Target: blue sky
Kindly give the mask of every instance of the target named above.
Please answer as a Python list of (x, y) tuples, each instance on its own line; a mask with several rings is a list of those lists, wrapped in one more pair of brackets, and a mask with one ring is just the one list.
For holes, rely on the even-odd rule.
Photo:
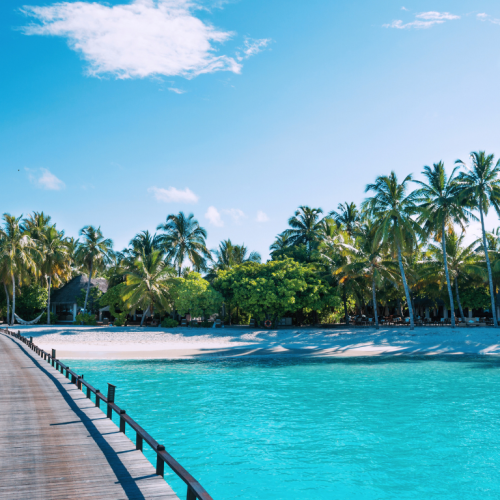
[[(209, 233), (210, 249), (227, 237), (267, 256), (269, 246), (299, 205), (321, 206), (327, 213), (343, 201), (362, 201), (365, 184), (393, 169), (400, 175), (421, 172), (423, 166), (441, 160), (450, 168), (457, 158), (466, 159), (470, 151), (482, 149), (500, 156), (498, 83), (500, 78), (500, 5), (494, 1), (351, 2), (246, 0), (191, 3), (180, 0), (111, 1), (106, 3), (26, 1), (3, 0), (0, 5), (0, 71), (3, 91), (0, 95), (0, 162), (2, 174), (2, 211), (17, 214), (43, 210), (73, 237), (86, 224), (99, 225), (119, 250), (140, 230), (154, 230), (170, 212), (192, 212)], [(488, 229), (498, 226), (497, 216), (489, 214)]]

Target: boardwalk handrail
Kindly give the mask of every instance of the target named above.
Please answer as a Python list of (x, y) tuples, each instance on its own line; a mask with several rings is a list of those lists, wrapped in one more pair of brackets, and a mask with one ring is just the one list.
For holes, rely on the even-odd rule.
[(136, 433), (136, 449), (142, 452), (144, 440), (157, 454), (156, 466), (156, 474), (160, 475), (164, 478), (164, 464), (167, 464), (187, 486), (187, 491), (186, 500), (213, 500), (212, 498), (192, 475), (185, 469), (166, 451), (164, 446), (160, 444), (136, 422), (122, 409), (113, 402), (109, 401), (103, 394), (80, 376), (59, 360), (54, 356), (55, 350), (50, 354), (41, 349), (33, 343), (33, 337), (29, 339), (21, 335), (20, 331), (17, 332), (11, 331), (8, 328), (1, 331), (21, 341), (46, 361), (63, 374), (66, 372), (66, 378), (71, 378), (71, 382), (83, 391), (82, 386), (86, 386), (86, 394), (87, 398), (91, 399), (91, 393), (95, 394), (95, 406), (100, 407), (100, 401), (107, 405), (107, 417), (111, 419), (113, 410), (120, 416), (120, 432), (125, 433), (127, 423)]

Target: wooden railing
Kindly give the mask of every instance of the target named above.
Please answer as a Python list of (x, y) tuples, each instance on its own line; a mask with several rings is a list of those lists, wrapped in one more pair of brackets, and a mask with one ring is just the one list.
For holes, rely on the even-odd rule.
[(168, 465), (187, 486), (186, 500), (213, 500), (212, 498), (192, 475), (187, 472), (165, 449), (165, 447), (159, 443), (122, 409), (114, 403), (114, 386), (108, 383), (108, 397), (104, 396), (100, 391), (84, 380), (83, 374), (80, 376), (56, 358), (56, 351), (52, 350), (50, 354), (41, 349), (33, 343), (33, 339), (22, 336), (20, 332), (9, 331), (7, 327), (3, 332), (19, 340), (59, 371), (82, 391), (86, 388), (86, 395), (90, 400), (92, 392), (95, 396), (95, 406), (99, 408), (101, 401), (107, 406), (107, 417), (111, 419), (113, 410), (120, 417), (120, 432), (125, 433), (127, 423), (136, 433), (136, 449), (143, 452), (143, 443), (146, 442), (156, 453), (156, 474), (164, 476), (164, 463)]

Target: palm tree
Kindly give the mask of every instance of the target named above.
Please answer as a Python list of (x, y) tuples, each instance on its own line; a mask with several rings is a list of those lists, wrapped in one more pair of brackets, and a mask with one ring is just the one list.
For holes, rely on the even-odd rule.
[(36, 266), (34, 255), (36, 251), (32, 240), (28, 233), (22, 229), (20, 222), (22, 216), (17, 218), (6, 213), (4, 215), (4, 224), (0, 231), (0, 239), (1, 243), (0, 252), (0, 267), (5, 275), (7, 275), (12, 284), (12, 311), (11, 324), (15, 323), (16, 278), (19, 283), (28, 280), (30, 270), (34, 271)]
[(323, 232), (323, 219), (321, 215), (324, 211), (320, 208), (311, 208), (307, 206), (300, 206), (293, 217), (288, 220), (289, 228), (282, 233), (282, 237), (286, 238), (289, 246), (300, 245), (306, 245), (307, 251), (310, 258), (314, 245), (321, 240)]
[(71, 273), (69, 254), (67, 244), (65, 240), (63, 231), (59, 232), (54, 225), (45, 229), (40, 235), (41, 250), (42, 256), (39, 269), (42, 275), (46, 277), (48, 290), (47, 311), (47, 324), (50, 325), (50, 299), (52, 282), (55, 281), (56, 285), (60, 284), (64, 280), (68, 278)]
[(83, 238), (83, 241), (78, 243), (76, 251), (76, 261), (82, 265), (88, 272), (89, 277), (87, 287), (84, 305), (85, 312), (87, 304), (91, 283), (92, 275), (95, 269), (101, 269), (111, 261), (113, 244), (111, 239), (105, 239), (101, 231), (100, 227), (96, 228), (90, 225), (81, 229), (80, 234)]
[(488, 248), (485, 228), (484, 223), (484, 217), (488, 212), (492, 205), (496, 212), (500, 217), (500, 180), (498, 176), (500, 172), (500, 159), (494, 164), (494, 155), (486, 155), (484, 151), (480, 151), (471, 153), (472, 166), (468, 166), (461, 160), (455, 161), (465, 168), (465, 171), (460, 172), (458, 179), (462, 188), (462, 199), (476, 209), (479, 210), (482, 232), (483, 248), (487, 266), (489, 284), (491, 300), (493, 323), (498, 328), (491, 266), (488, 252)]
[(385, 279), (395, 281), (394, 264), (392, 259), (389, 259), (380, 239), (376, 238), (377, 227), (370, 221), (366, 221), (362, 226), (358, 227), (357, 236), (357, 247), (351, 246), (346, 246), (346, 250), (353, 255), (353, 261), (339, 268), (336, 273), (341, 273), (354, 278), (369, 278), (371, 282), (373, 305), (376, 329), (379, 329), (377, 302), (376, 292), (378, 283), (379, 284)]
[(416, 193), (421, 199), (420, 209), (422, 210), (419, 220), (427, 234), (434, 234), (436, 241), (441, 241), (444, 267), (451, 311), (451, 327), (455, 328), (454, 302), (446, 252), (446, 233), (453, 230), (453, 224), (460, 225), (464, 231), (464, 225), (472, 216), (461, 201), (461, 187), (454, 175), (459, 167), (455, 167), (448, 178), (442, 161), (430, 167), (426, 165), (422, 173), (427, 179), (427, 183), (416, 181), (421, 187)]
[(402, 254), (403, 250), (410, 250), (415, 244), (419, 236), (423, 236), (423, 232), (418, 224), (412, 217), (418, 213), (416, 202), (418, 198), (415, 192), (408, 194), (408, 186), (413, 177), (409, 174), (400, 184), (393, 170), (389, 176), (377, 176), (375, 183), (366, 185), (365, 193), (371, 191), (375, 194), (363, 202), (363, 207), (373, 219), (377, 227), (375, 235), (375, 241), (380, 241), (388, 247), (392, 253), (397, 255), (401, 275), (409, 312), (411, 329), (414, 329), (414, 320), (410, 294), (403, 265)]
[(275, 241), (270, 245), (269, 249), (271, 250), (270, 254), (272, 258), (278, 253), (284, 250), (289, 246), (289, 242), (287, 237), (286, 236), (282, 234), (278, 234), (276, 237)]
[(23, 231), (27, 231), (33, 241), (39, 241), (43, 238), (44, 234), (48, 227), (51, 227), (51, 217), (43, 213), (45, 212), (34, 212), (23, 220), (22, 227)]
[(344, 204), (339, 204), (337, 208), (338, 212), (336, 211), (332, 211), (328, 214), (336, 223), (338, 227), (343, 227), (351, 237), (361, 221), (360, 214), (355, 204), (356, 203), (349, 203), (345, 202)]
[(126, 281), (122, 297), (126, 304), (127, 308), (135, 308), (139, 307), (144, 311), (141, 322), (142, 325), (148, 312), (154, 315), (154, 310), (157, 305), (161, 305), (167, 312), (170, 308), (171, 300), (169, 296), (169, 292), (174, 282), (175, 270), (167, 265), (163, 259), (163, 253), (159, 250), (154, 250), (148, 259), (144, 259), (143, 256), (139, 256), (136, 260), (132, 269), (125, 272)]
[(207, 236), (207, 231), (199, 225), (193, 214), (190, 214), (186, 217), (182, 211), (177, 215), (169, 215), (164, 224), (160, 224), (156, 229), (166, 232), (159, 237), (159, 241), (163, 246), (169, 260), (177, 267), (179, 276), (181, 275), (183, 262), (187, 259), (191, 262), (195, 270), (200, 270), (204, 268), (206, 259), (210, 259), (210, 254), (206, 247), (205, 241)]
[(221, 242), (218, 249), (212, 251), (215, 257), (213, 260), (214, 264), (212, 270), (226, 270), (238, 265), (242, 264), (245, 262), (254, 262), (261, 263), (261, 257), (259, 253), (255, 251), (248, 253), (248, 248), (244, 245), (233, 245), (230, 239)]

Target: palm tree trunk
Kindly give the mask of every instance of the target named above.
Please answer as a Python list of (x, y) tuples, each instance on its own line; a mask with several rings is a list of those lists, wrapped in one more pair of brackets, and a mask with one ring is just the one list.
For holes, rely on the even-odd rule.
[(91, 261), (90, 265), (89, 274), (89, 278), (87, 288), (84, 305), (84, 311), (87, 312), (86, 310), (88, 299), (91, 283), (92, 272), (93, 268), (93, 261)]
[(461, 317), (463, 323), (464, 322), (465, 324), (465, 319), (461, 304), (459, 295), (458, 282), (457, 278), (455, 278), (455, 285), (457, 301)]
[(12, 320), (11, 324), (14, 325), (15, 323), (15, 278), (13, 274), (12, 277), (13, 291), (12, 310)]
[(449, 274), (447, 261), (446, 244), (445, 224), (445, 220), (443, 216), (442, 231), (442, 246), (444, 265), (446, 278), (450, 303), (451, 325), (452, 328), (455, 328), (455, 311), (454, 307), (453, 296)]
[(10, 324), (9, 320), (10, 304), (10, 298), (9, 296), (7, 287), (5, 281), (4, 284), (4, 288), (6, 296), (7, 308), (7, 312), (6, 316), (7, 320), (7, 324)]
[(345, 314), (346, 326), (349, 326), (349, 320), (347, 308), (347, 301), (345, 288), (345, 284), (344, 283), (343, 290), (343, 298), (344, 308)]
[(47, 325), (50, 325), (50, 302), (51, 284), (51, 278), (52, 277), (48, 276), (48, 291), (47, 310)]
[(399, 244), (397, 245), (398, 259), (399, 265), (402, 279), (406, 298), (408, 306), (410, 318), (410, 329), (413, 331), (414, 327), (413, 308), (412, 307), (411, 300), (404, 270), (402, 260), (401, 252)]
[(373, 274), (372, 281), (372, 296), (375, 320), (376, 329), (378, 330), (379, 328), (378, 315), (376, 297), (376, 295), (375, 276)]
[(491, 299), (492, 313), (494, 327), (496, 328), (498, 327), (497, 323), (495, 301), (492, 276), (491, 266), (488, 253), (488, 249), (484, 224), (483, 210), (482, 209), (481, 203), (479, 203), (479, 209), (480, 213), (482, 230), (483, 246), (484, 251), (486, 260), (488, 273), (490, 294)]
[(144, 312), (142, 317), (140, 326), (142, 327), (147, 314), (148, 314), (150, 307), (149, 309), (149, 305), (148, 307), (145, 312)]

